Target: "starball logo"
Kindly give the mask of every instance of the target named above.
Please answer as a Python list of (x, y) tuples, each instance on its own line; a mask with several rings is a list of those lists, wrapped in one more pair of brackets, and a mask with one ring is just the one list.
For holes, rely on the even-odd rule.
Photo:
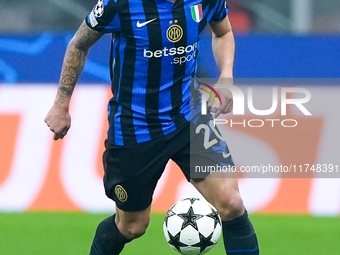
[[(257, 116), (267, 116), (273, 114), (277, 109), (279, 105), (278, 100), (280, 96), (280, 112), (281, 116), (287, 116), (287, 105), (294, 105), (306, 116), (310, 116), (312, 115), (304, 105), (306, 103), (310, 101), (311, 97), (310, 91), (304, 88), (296, 87), (281, 87), (279, 92), (279, 87), (273, 87), (272, 90), (271, 96), (272, 106), (268, 109), (256, 109), (254, 105), (254, 95), (253, 91), (256, 90), (251, 87), (247, 87), (247, 99), (246, 101), (244, 92), (238, 87), (234, 85), (221, 84), (217, 84), (213, 87), (202, 82), (200, 87), (202, 103), (201, 106), (201, 115), (207, 115), (207, 104), (210, 96), (213, 101), (215, 106), (218, 107), (223, 104), (221, 98), (216, 89), (228, 89), (231, 91), (233, 98), (233, 106), (232, 115), (245, 115), (245, 104), (251, 113)], [(226, 124), (232, 127), (236, 125), (246, 127), (262, 127), (269, 124), (272, 127), (279, 124), (283, 127), (294, 127), (298, 125), (297, 120), (293, 119), (259, 118), (235, 122), (232, 118), (228, 119), (219, 118), (213, 120), (213, 125)], [(288, 98), (290, 93), (298, 94), (300, 98)], [(215, 100), (216, 96), (219, 101)], [(206, 89), (208, 87), (210, 91)]]

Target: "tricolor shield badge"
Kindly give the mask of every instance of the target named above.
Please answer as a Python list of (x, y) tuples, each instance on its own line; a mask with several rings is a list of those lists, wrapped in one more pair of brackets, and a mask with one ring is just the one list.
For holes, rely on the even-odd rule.
[(190, 9), (191, 7), (191, 12), (193, 20), (198, 23), (199, 22), (201, 21), (202, 17), (202, 4), (198, 4), (198, 5), (191, 6)]

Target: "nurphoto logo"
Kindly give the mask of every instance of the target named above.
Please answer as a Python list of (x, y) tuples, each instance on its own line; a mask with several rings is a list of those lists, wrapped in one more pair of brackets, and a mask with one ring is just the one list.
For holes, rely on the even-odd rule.
[[(214, 104), (212, 107), (219, 107), (222, 103), (222, 99), (216, 90), (223, 89), (227, 89), (231, 91), (233, 98), (233, 106), (232, 115), (245, 115), (245, 106), (249, 112), (257, 116), (267, 116), (272, 114), (277, 110), (279, 105), (280, 105), (280, 116), (287, 116), (287, 105), (294, 105), (306, 116), (310, 116), (312, 115), (308, 109), (303, 105), (311, 100), (311, 92), (305, 88), (295, 87), (281, 87), (279, 92), (279, 87), (272, 87), (271, 96), (271, 106), (267, 109), (256, 109), (254, 105), (254, 91), (253, 87), (247, 87), (246, 95), (240, 88), (234, 85), (226, 84), (216, 84), (214, 87), (205, 83), (201, 83), (200, 89), (202, 102), (201, 107), (201, 115), (207, 115), (207, 106), (209, 97), (213, 100)], [(275, 126), (275, 123), (280, 122), (282, 127), (294, 127), (298, 125), (298, 122), (294, 119), (273, 119), (269, 118), (265, 119), (251, 119), (246, 121), (245, 119), (241, 122), (236, 122), (231, 119), (218, 118), (213, 120), (214, 126), (221, 124), (228, 124), (232, 127), (236, 125), (240, 125), (252, 127), (262, 127), (267, 123), (273, 127)], [(290, 93), (298, 94), (300, 98), (289, 98)], [(279, 103), (279, 97), (280, 99), (280, 104)]]

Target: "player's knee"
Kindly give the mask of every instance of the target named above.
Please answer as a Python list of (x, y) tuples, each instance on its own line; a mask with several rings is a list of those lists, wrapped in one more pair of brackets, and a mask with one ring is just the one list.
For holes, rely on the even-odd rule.
[(129, 226), (126, 231), (129, 239), (135, 239), (140, 237), (146, 232), (147, 226), (148, 225), (138, 224), (133, 224)]
[(150, 214), (151, 206), (146, 209), (141, 211), (133, 212), (127, 212), (117, 208), (116, 213), (116, 223), (118, 228), (122, 235), (131, 240), (134, 239), (138, 238), (144, 234), (145, 233), (150, 221)]
[(147, 228), (149, 224), (149, 218), (145, 219), (139, 219), (141, 220), (125, 223), (127, 222), (120, 224), (118, 223), (121, 233), (127, 238), (131, 240), (134, 239), (141, 237), (146, 231)]
[(244, 206), (242, 199), (238, 192), (232, 195), (227, 197), (222, 198), (216, 205), (216, 208), (219, 213), (221, 218), (223, 221), (227, 220), (231, 220), (235, 218), (239, 217), (243, 214), (245, 209)]

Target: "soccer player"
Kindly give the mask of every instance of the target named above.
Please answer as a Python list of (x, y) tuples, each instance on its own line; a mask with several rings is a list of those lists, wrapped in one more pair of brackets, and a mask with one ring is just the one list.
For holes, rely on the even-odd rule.
[[(107, 196), (116, 202), (116, 213), (99, 224), (91, 248), (90, 255), (110, 255), (119, 254), (126, 243), (143, 235), (149, 223), (153, 192), (168, 160), (172, 159), (179, 165), (186, 177), (208, 201), (216, 207), (223, 222), (223, 235), (226, 253), (236, 255), (246, 254), (248, 255), (259, 254), (257, 238), (240, 196), (236, 178), (190, 178), (190, 154), (200, 153), (199, 158), (205, 157), (219, 164), (233, 165), (231, 157), (224, 157), (222, 152), (228, 152), (225, 146), (223, 151), (212, 147), (207, 149), (203, 147), (203, 133), (198, 134), (190, 141), (190, 128), (191, 110), (197, 106), (192, 99), (200, 94), (191, 81), (195, 74), (199, 39), (204, 28), (209, 24), (213, 33), (212, 46), (215, 59), (220, 72), (220, 80), (233, 77), (234, 39), (228, 17), (228, 9), (224, 0), (99, 0), (69, 43), (64, 58), (57, 95), (53, 106), (44, 120), (54, 135), (55, 140), (64, 138), (71, 124), (69, 106), (72, 93), (84, 66), (89, 49), (106, 33), (112, 33), (113, 37), (110, 62), (113, 96), (108, 105), (109, 130), (105, 143), (106, 149), (103, 156), (104, 172), (104, 185)], [(232, 111), (232, 96), (230, 91), (225, 89), (217, 89), (223, 103), (217, 108), (211, 109), (215, 116)], [(194, 150), (190, 151), (191, 142), (195, 143)]]

